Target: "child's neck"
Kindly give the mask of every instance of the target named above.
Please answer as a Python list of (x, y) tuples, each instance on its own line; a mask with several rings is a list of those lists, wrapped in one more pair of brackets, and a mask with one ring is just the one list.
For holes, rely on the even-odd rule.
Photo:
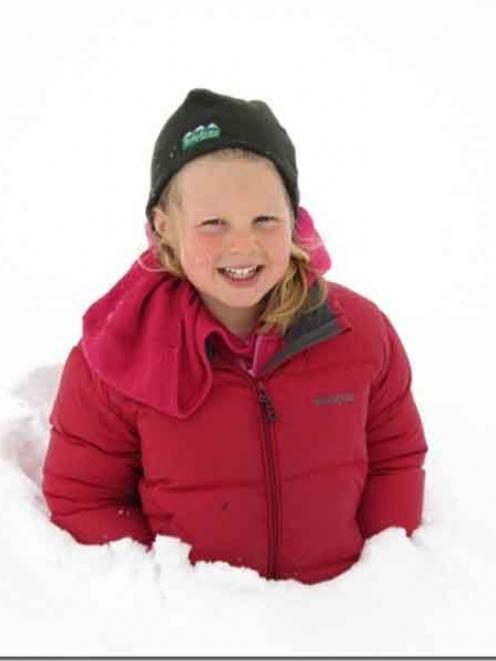
[(252, 308), (229, 308), (221, 303), (208, 297), (200, 293), (200, 297), (208, 311), (233, 333), (241, 339), (247, 342), (257, 325), (260, 305), (257, 305)]

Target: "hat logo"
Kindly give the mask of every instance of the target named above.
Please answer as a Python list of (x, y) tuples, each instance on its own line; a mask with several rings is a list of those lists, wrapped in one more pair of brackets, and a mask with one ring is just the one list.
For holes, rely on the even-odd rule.
[(185, 151), (191, 148), (198, 143), (204, 140), (219, 137), (221, 133), (219, 126), (211, 121), (207, 126), (201, 125), (197, 126), (195, 129), (184, 134), (182, 138), (182, 151)]

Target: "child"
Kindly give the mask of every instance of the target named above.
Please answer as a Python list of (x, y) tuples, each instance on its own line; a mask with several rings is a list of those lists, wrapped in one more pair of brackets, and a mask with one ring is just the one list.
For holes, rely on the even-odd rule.
[(154, 146), (146, 225), (149, 245), (122, 278), (84, 313), (82, 337), (67, 356), (50, 419), (50, 441), (43, 468), (43, 491), (54, 522), (84, 544), (100, 544), (128, 536), (151, 548), (156, 534), (176, 536), (191, 545), (190, 561), (222, 561), (252, 568), (268, 579), (293, 579), (310, 584), (333, 578), (351, 567), (359, 558), (365, 539), (389, 526), (403, 527), (409, 536), (421, 524), (427, 446), (422, 425), (411, 391), (411, 367), (403, 346), (388, 317), (372, 301), (346, 287), (322, 278), (332, 263), (308, 212), (300, 206), (294, 145), (266, 103), (240, 99), (194, 88), (165, 124)]

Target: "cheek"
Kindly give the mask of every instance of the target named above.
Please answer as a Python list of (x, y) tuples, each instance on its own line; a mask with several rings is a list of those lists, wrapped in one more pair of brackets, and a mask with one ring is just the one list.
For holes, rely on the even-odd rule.
[(183, 250), (183, 261), (184, 265), (196, 269), (214, 268), (218, 260), (218, 256), (220, 252), (220, 241), (215, 237), (203, 236), (201, 237), (190, 237), (185, 240)]
[(274, 267), (280, 270), (285, 270), (289, 263), (291, 247), (291, 240), (289, 236), (280, 234), (279, 236), (270, 237), (266, 243), (266, 253), (270, 263)]

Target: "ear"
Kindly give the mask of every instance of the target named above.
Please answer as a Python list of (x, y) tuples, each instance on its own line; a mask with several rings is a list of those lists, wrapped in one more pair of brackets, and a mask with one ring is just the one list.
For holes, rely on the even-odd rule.
[(152, 223), (155, 229), (161, 236), (165, 236), (168, 230), (169, 219), (165, 213), (158, 206), (154, 206), (152, 210)]
[(168, 244), (174, 251), (178, 250), (179, 239), (176, 234), (177, 230), (174, 224), (175, 220), (170, 214), (166, 214), (161, 208), (155, 206), (153, 216), (152, 216), (156, 233), (159, 236), (168, 243)]

